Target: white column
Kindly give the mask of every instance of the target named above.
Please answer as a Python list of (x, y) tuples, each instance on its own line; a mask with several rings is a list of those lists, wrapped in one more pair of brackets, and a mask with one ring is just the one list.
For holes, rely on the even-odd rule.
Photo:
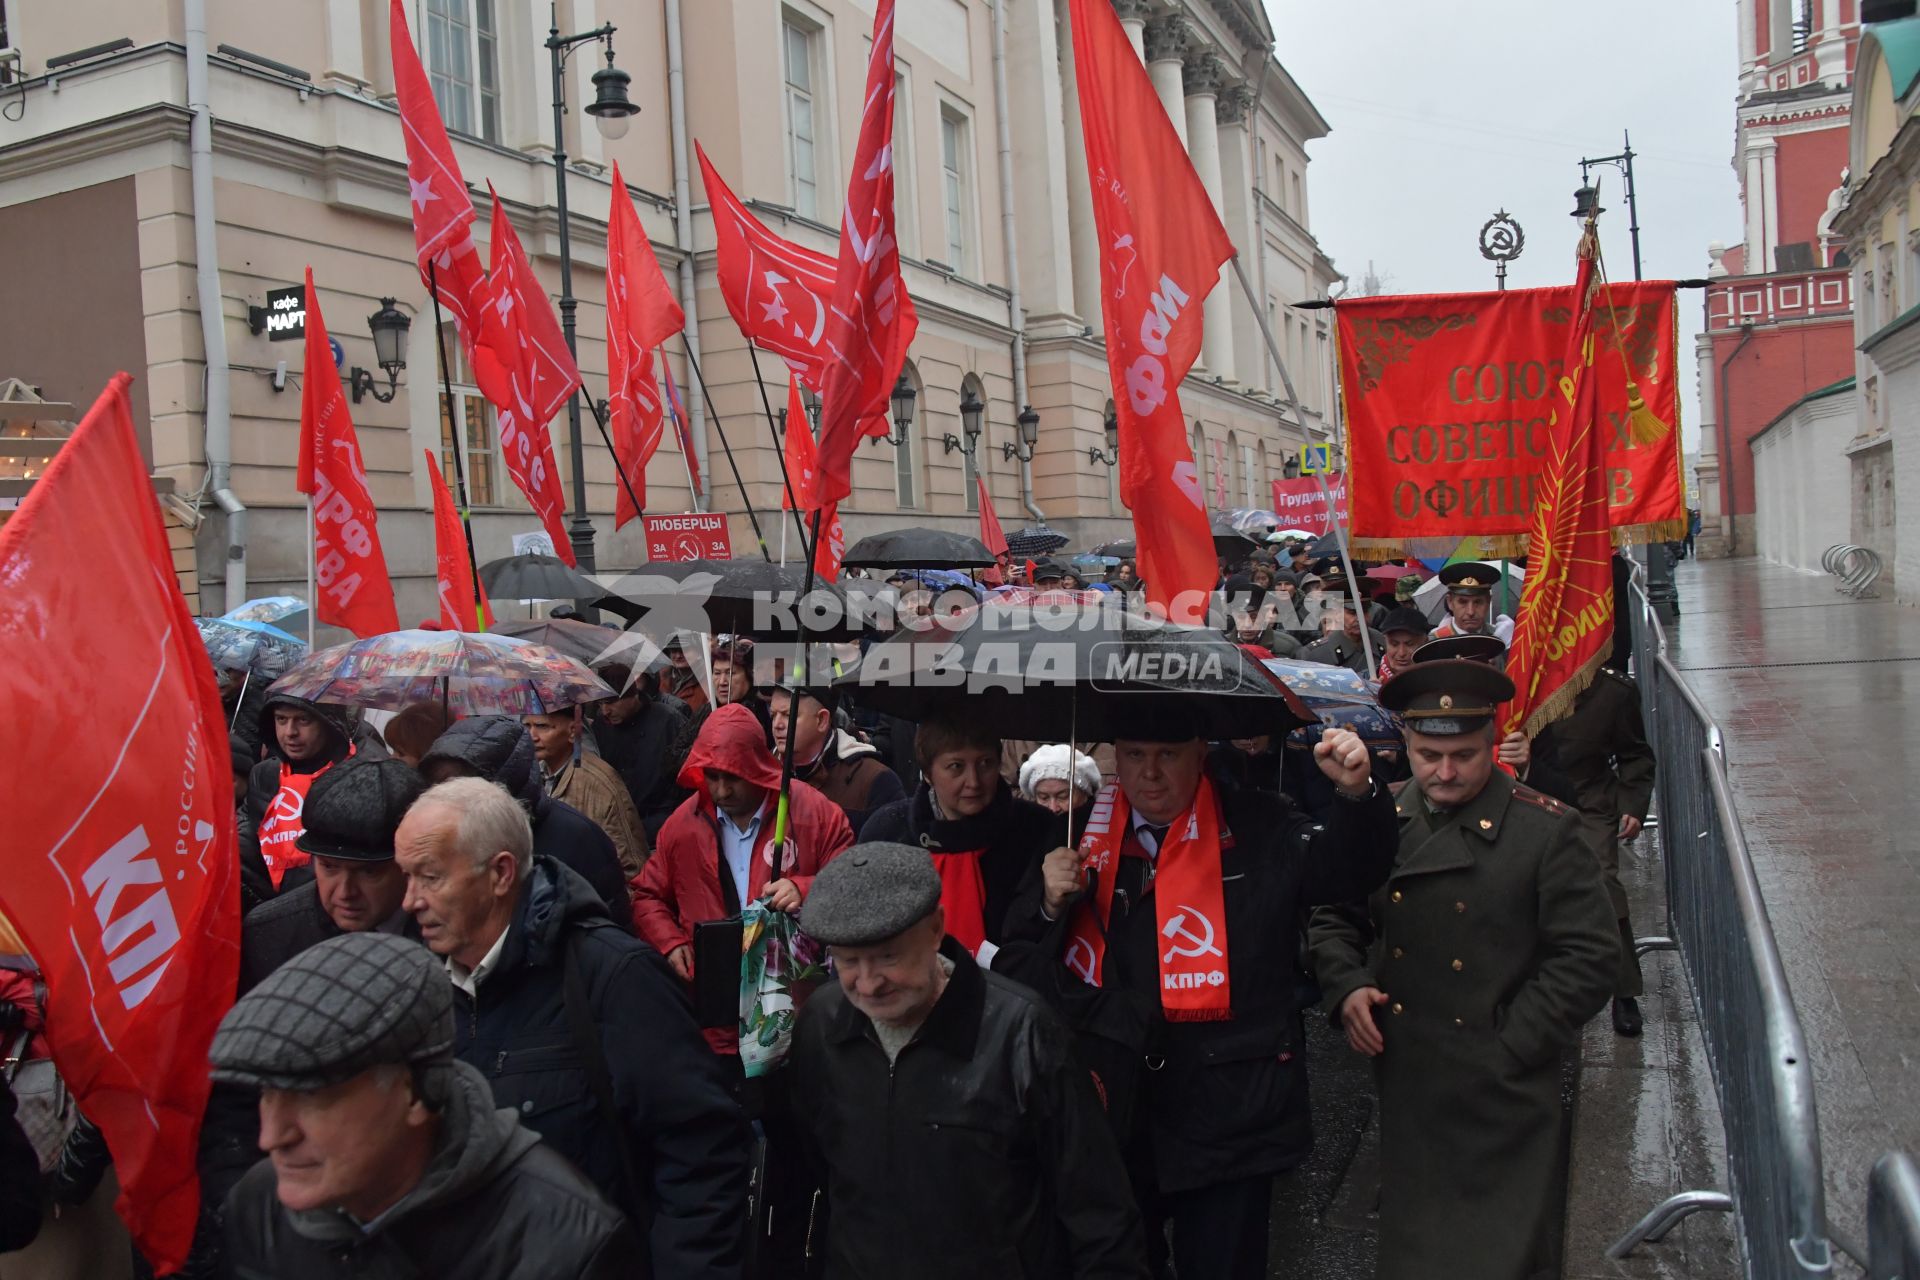
[(1758, 58), (1757, 49), (1756, 7), (1755, 0), (1738, 0), (1738, 14), (1737, 18), (1742, 89), (1746, 89), (1746, 81)]
[(360, 0), (326, 0), (326, 59), (323, 77), (356, 88), (366, 87)]
[[(1210, 50), (1201, 50), (1184, 64), (1183, 79), (1189, 153), (1201, 182), (1224, 224), (1225, 205), (1222, 194), (1222, 165), (1217, 113), (1218, 92), (1226, 74), (1219, 57)], [(1231, 298), (1223, 270), (1222, 278), (1205, 297), (1202, 360), (1208, 371), (1230, 382), (1235, 381)]]
[(1168, 15), (1149, 24), (1145, 33), (1145, 54), (1150, 80), (1184, 148), (1188, 143), (1183, 81), (1183, 60), (1190, 43), (1190, 33), (1186, 21), (1178, 15)]
[[(1062, 50), (1057, 46), (1053, 5), (1046, 3), (1007, 5), (1007, 79), (1014, 203), (1027, 331), (1035, 338), (1077, 335), (1070, 233), (1071, 203), (1069, 187), (1077, 165), (1070, 159), (1066, 109), (1078, 96), (1061, 83)], [(1084, 161), (1077, 168), (1084, 179)], [(1070, 130), (1078, 134), (1077, 119)]]
[(1761, 157), (1756, 146), (1749, 142), (1744, 158), (1743, 212), (1745, 216), (1744, 257), (1743, 273), (1762, 273), (1769, 269), (1763, 258), (1765, 247), (1766, 228)]
[(1144, 30), (1150, 11), (1148, 0), (1112, 0), (1113, 6), (1132, 45), (1137, 56), (1144, 62)]
[[(1216, 107), (1220, 154), (1223, 219), (1250, 272), (1258, 274), (1257, 255), (1259, 251), (1254, 210), (1254, 158), (1249, 116), (1254, 93), (1249, 85), (1242, 84), (1226, 87), (1219, 96)], [(1233, 278), (1230, 265), (1224, 273), (1222, 288), (1229, 301), (1233, 339), (1233, 369), (1247, 371), (1246, 383), (1257, 385), (1263, 362), (1255, 312)]]
[(1775, 254), (1780, 241), (1779, 210), (1777, 174), (1777, 146), (1773, 139), (1767, 137), (1756, 144), (1760, 159), (1764, 222), (1764, 246), (1759, 266), (1749, 265), (1747, 271), (1760, 270), (1770, 272), (1776, 269)]
[[(1698, 507), (1702, 518), (1702, 541), (1712, 538), (1715, 550), (1710, 554), (1722, 554), (1721, 531), (1720, 469), (1717, 453), (1718, 442), (1717, 419), (1718, 368), (1710, 333), (1700, 333), (1695, 339), (1697, 378), (1701, 417), (1699, 446), (1695, 469)], [(1700, 554), (1706, 556), (1711, 553), (1703, 547)]]
[[(1075, 56), (1070, 38), (1063, 45), (1059, 62), (1067, 175), (1067, 216), (1071, 256), (1073, 303), (1081, 321), (1101, 332), (1100, 257), (1080, 111)], [(1055, 0), (1063, 31), (1067, 26), (1065, 15), (1069, 0)], [(1137, 43), (1140, 21), (1126, 23), (1123, 10), (1123, 25), (1132, 26)], [(1144, 2), (1136, 0), (1134, 6), (1144, 11)]]

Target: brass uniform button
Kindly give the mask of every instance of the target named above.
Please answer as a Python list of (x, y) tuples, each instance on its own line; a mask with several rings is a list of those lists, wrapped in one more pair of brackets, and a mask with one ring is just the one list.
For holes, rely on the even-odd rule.
[(1402, 901), (1403, 895), (1401, 891), (1396, 890), (1391, 893), (1390, 897), (1390, 901), (1394, 903), (1398, 903)]
[(1457, 901), (1454, 905), (1454, 910), (1458, 913), (1464, 913), (1466, 909), (1466, 904), (1461, 901)]
[(1454, 1018), (1454, 1025), (1458, 1028), (1465, 1028), (1464, 1020), (1459, 1018)]
[(1489, 819), (1484, 818), (1479, 821), (1479, 825), (1482, 830), (1488, 830), (1492, 829), (1494, 823)]
[(1403, 1005), (1396, 1001), (1391, 1007), (1393, 1014), (1398, 1015), (1404, 1011)]
[(1391, 951), (1392, 958), (1397, 959), (1403, 958), (1404, 952), (1402, 948), (1396, 947)]
[(1457, 972), (1462, 971), (1464, 967), (1462, 961), (1456, 958), (1456, 959), (1452, 961), (1452, 969)]

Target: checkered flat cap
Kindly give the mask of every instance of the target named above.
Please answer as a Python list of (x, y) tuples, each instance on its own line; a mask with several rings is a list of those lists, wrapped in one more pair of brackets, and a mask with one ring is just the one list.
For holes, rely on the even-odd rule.
[(374, 932), (347, 934), (324, 941), (293, 957), (237, 1002), (220, 1023), (209, 1053), (215, 1081), (308, 1092), (329, 1087), (377, 1066), (443, 1062), (451, 1059), (454, 1033), (450, 982), (442, 964), (420, 943)]

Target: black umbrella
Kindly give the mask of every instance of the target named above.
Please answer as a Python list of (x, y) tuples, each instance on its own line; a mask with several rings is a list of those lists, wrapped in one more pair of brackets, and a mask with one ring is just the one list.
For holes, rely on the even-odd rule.
[(1243, 559), (1260, 545), (1256, 539), (1235, 526), (1230, 518), (1224, 513), (1214, 513), (1210, 518), (1210, 531), (1217, 555), (1232, 559)]
[(1071, 540), (1068, 535), (1053, 530), (1043, 524), (1024, 527), (1008, 535), (1006, 539), (1010, 556), (1024, 558), (1046, 555), (1067, 545)]
[(943, 569), (985, 568), (996, 564), (996, 559), (978, 538), (945, 530), (925, 527), (907, 527), (865, 537), (854, 543), (844, 555), (843, 564), (848, 567)]
[(480, 567), (479, 575), (489, 597), (523, 600), (570, 600), (591, 599), (603, 594), (603, 589), (578, 573), (556, 557), (536, 554), (524, 554), (497, 559)]
[(1209, 738), (1231, 738), (1285, 733), (1316, 720), (1302, 701), (1241, 650), (1212, 630), (1177, 626), (1108, 605), (1009, 605), (991, 600), (977, 609), (939, 622), (929, 620), (868, 649), (857, 666), (832, 682), (835, 690), (852, 695), (862, 707), (917, 721), (939, 710), (963, 710), (968, 722), (1005, 737), (1092, 741), (1111, 740), (1146, 715), (1177, 706), (1201, 711)]
[(1135, 559), (1137, 552), (1135, 539), (1128, 538), (1112, 541), (1095, 548), (1092, 554), (1127, 559)]
[(497, 622), (487, 629), (493, 633), (522, 639), (552, 648), (591, 667), (603, 660), (623, 660), (608, 651), (618, 645), (625, 633), (618, 629), (571, 619), (532, 619)]
[(858, 638), (862, 620), (845, 590), (816, 578), (809, 594), (805, 566), (784, 567), (759, 559), (655, 562), (620, 579), (593, 604), (651, 632), (742, 633), (764, 638), (797, 636), (803, 614), (808, 638), (826, 641)]

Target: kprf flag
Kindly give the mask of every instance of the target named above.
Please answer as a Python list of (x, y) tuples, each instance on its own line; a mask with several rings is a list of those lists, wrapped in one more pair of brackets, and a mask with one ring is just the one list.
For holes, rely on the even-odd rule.
[[(0, 771), (0, 805), (9, 833), (0, 850), (0, 908), (19, 930), (46, 979), (48, 1045), (61, 1076), (110, 1148), (121, 1190), (115, 1205), (139, 1249), (164, 1274), (179, 1268), (192, 1241), (199, 1199), (195, 1148), (209, 1090), (207, 1052), (215, 1027), (233, 1001), (238, 970), (239, 902), (231, 772), (224, 717), (212, 670), (175, 577), (172, 553), (135, 436), (124, 373), (116, 375), (0, 534), (0, 714), (13, 733), (13, 766)], [(113, 626), (99, 625), (102, 600), (113, 601)]]
[(784, 451), (789, 492), (783, 491), (782, 508), (810, 511), (817, 505), (817, 448), (798, 382), (790, 376), (790, 395), (785, 427)]
[(819, 523), (814, 527), (817, 531), (812, 562), (813, 571), (822, 581), (830, 583), (837, 581), (846, 547), (844, 527), (837, 512), (838, 502), (828, 504), (817, 512)]
[(895, 233), (895, 172), (891, 153), (896, 71), (894, 56), (894, 0), (880, 0), (876, 8), (862, 116), (842, 220), (839, 259), (825, 329), (819, 443), (819, 502), (836, 504), (851, 494), (850, 461), (862, 435), (888, 435), (890, 398), (918, 322), (902, 276)]
[(446, 484), (437, 459), (430, 449), (425, 452), (432, 491), (435, 538), (436, 580), (441, 626), (449, 631), (485, 631), (492, 613), (484, 589), (477, 579), (469, 542), (465, 534), (460, 513)]
[(723, 299), (742, 334), (758, 346), (782, 357), (803, 385), (818, 393), (823, 385), (824, 341), (837, 268), (835, 259), (785, 240), (764, 226), (719, 176), (703, 149), (695, 144), (715, 225), (717, 277)]
[(1614, 608), (1606, 445), (1597, 397), (1595, 311), (1603, 285), (1597, 272), (1598, 240), (1590, 222), (1580, 242), (1573, 317), (1561, 373), (1550, 400), (1548, 461), (1533, 511), (1528, 567), (1506, 668), (1517, 691), (1507, 708), (1502, 732), (1520, 729), (1530, 735), (1572, 711), (1575, 699), (1591, 680), (1612, 645)]
[(1177, 392), (1202, 345), (1202, 303), (1234, 249), (1117, 16), (1106, 0), (1071, 0), (1071, 15), (1079, 97), (1101, 254), (1102, 311), (1119, 431), (1121, 497), (1134, 515), (1139, 568), (1151, 603), (1169, 611), (1181, 599), (1185, 617), (1203, 605), (1219, 574), (1200, 482)]
[(483, 386), (483, 392), (495, 407), (504, 468), (533, 508), (552, 539), (556, 555), (570, 566), (576, 562), (566, 530), (565, 502), (547, 423), (581, 384), (581, 378), (551, 304), (537, 280), (509, 218), (489, 184), (492, 206), (490, 270), (486, 284), (488, 303), (485, 331), (491, 337), (505, 375), (504, 394), (500, 398)]
[(324, 623), (341, 626), (361, 639), (399, 629), (395, 601), (377, 526), (377, 510), (367, 490), (362, 456), (333, 358), (310, 267), (305, 272), (305, 365), (296, 489), (312, 498), (315, 616)]
[(498, 404), (512, 396), (500, 342), (489, 332), (487, 278), (470, 231), (476, 214), (404, 15), (402, 0), (390, 0), (390, 37), (392, 68), (407, 159), (410, 208), (421, 278), (453, 321), (478, 385), (490, 402)]
[(683, 310), (669, 289), (626, 185), (615, 161), (608, 235), (606, 305), (610, 398), (610, 430), (619, 464), (634, 490), (630, 497), (626, 485), (619, 485), (616, 500), (616, 529), (641, 513), (636, 504), (646, 502), (646, 466), (662, 442), (664, 409), (654, 369), (654, 349), (685, 325)]
[(997, 585), (1003, 578), (1009, 555), (1009, 549), (1003, 530), (992, 502), (984, 475), (976, 475), (978, 496), (980, 539), (987, 550), (996, 557), (998, 565), (985, 571), (982, 578), (991, 585)]

